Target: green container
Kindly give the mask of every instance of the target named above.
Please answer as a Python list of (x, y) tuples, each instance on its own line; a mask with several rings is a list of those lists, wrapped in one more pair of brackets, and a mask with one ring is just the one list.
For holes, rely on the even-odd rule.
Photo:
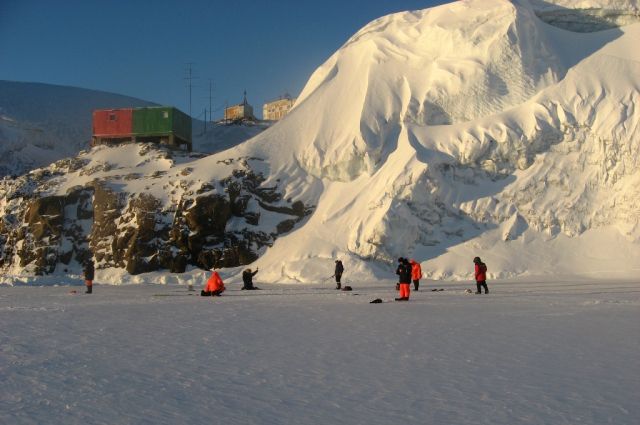
[(176, 137), (190, 143), (192, 136), (192, 123), (190, 117), (177, 109), (172, 107), (147, 107), (133, 109), (133, 120), (132, 127), (134, 136), (149, 137), (168, 135), (172, 134)]

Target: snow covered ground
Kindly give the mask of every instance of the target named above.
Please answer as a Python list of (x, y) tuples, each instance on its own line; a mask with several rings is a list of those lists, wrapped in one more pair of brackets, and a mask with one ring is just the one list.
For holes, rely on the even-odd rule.
[[(71, 280), (61, 280), (62, 286), (0, 286), (0, 423), (7, 424), (548, 424), (640, 424), (640, 328), (640, 285), (637, 281), (557, 280), (489, 282), (491, 295), (466, 295), (467, 282), (426, 281), (409, 303), (368, 304), (373, 298), (393, 299), (392, 280), (355, 285), (352, 293), (334, 291), (330, 282), (300, 285), (263, 285), (264, 291), (244, 292), (233, 282), (221, 298), (210, 299), (187, 292), (185, 285), (95, 285), (94, 295), (83, 295), (83, 286), (69, 286)], [(428, 291), (435, 287), (446, 289), (441, 292)]]

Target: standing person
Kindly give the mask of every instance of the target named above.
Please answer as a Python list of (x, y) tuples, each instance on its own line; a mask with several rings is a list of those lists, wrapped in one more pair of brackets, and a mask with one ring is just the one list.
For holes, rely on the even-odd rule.
[(344, 267), (342, 262), (340, 261), (342, 260), (336, 260), (335, 263), (335, 271), (334, 275), (336, 282), (336, 289), (339, 290), (341, 289), (341, 277), (344, 271)]
[(93, 261), (90, 257), (85, 263), (83, 273), (84, 271), (84, 276), (86, 288), (85, 294), (92, 294), (92, 283), (94, 279), (95, 270)]
[(396, 284), (396, 290), (400, 291), (400, 275), (402, 271), (403, 266), (403, 262), (404, 258), (403, 257), (399, 257), (398, 260), (398, 265), (396, 269), (396, 275), (398, 275), (398, 281)]
[(222, 292), (226, 289), (222, 280), (218, 273), (214, 268), (212, 273), (206, 284), (205, 288), (201, 292), (201, 296), (220, 296)]
[(409, 262), (406, 258), (401, 257), (399, 260), (399, 264), (396, 273), (399, 277), (399, 297), (394, 299), (397, 301), (408, 301), (410, 294), (411, 270), (411, 266)]
[(488, 294), (488, 287), (486, 283), (486, 274), (487, 268), (486, 264), (481, 261), (480, 257), (474, 257), (473, 261), (475, 265), (475, 276), (477, 288), (476, 294), (481, 294), (481, 288), (484, 288), (486, 294)]
[(421, 279), (422, 275), (421, 265), (413, 259), (410, 260), (411, 268), (411, 276), (414, 286), (414, 290), (418, 292), (419, 286), (419, 280)]
[(250, 268), (246, 268), (243, 272), (242, 276), (244, 285), (242, 289), (243, 290), (257, 290), (261, 288), (255, 287), (254, 286), (252, 280), (253, 276), (258, 273), (259, 269), (257, 267), (255, 271), (256, 272), (252, 272)]

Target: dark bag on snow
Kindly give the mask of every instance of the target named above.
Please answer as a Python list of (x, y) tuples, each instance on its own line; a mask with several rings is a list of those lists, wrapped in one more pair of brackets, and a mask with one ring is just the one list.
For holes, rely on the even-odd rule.
[(342, 289), (342, 291), (352, 291), (352, 287), (348, 286), (344, 286)]
[(369, 303), (381, 303), (383, 302), (382, 299), (378, 298), (373, 300)]

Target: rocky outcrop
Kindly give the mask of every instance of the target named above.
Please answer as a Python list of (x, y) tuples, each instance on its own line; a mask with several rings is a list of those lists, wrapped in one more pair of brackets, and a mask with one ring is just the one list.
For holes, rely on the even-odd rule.
[[(235, 166), (228, 177), (215, 181), (201, 182), (194, 191), (195, 182), (184, 181), (180, 184), (186, 189), (175, 202), (167, 202), (150, 193), (132, 193), (122, 190), (113, 181), (145, 180), (144, 173), (132, 172), (89, 180), (83, 185), (72, 187), (64, 194), (54, 193), (60, 177), (74, 172), (87, 177), (118, 170), (111, 164), (92, 164), (76, 160), (63, 160), (46, 169), (37, 170), (14, 181), (5, 178), (0, 186), (0, 193), (3, 197), (4, 216), (0, 224), (0, 269), (44, 274), (51, 273), (58, 268), (81, 264), (87, 257), (94, 256), (99, 268), (113, 267), (126, 269), (131, 275), (163, 269), (180, 274), (190, 265), (208, 269), (212, 267), (232, 267), (250, 263), (256, 260), (265, 247), (271, 246), (278, 235), (291, 231), (312, 209), (301, 202), (284, 201), (278, 187), (263, 187), (264, 177), (250, 168), (246, 160), (229, 160)], [(270, 228), (262, 222), (262, 214), (280, 217)], [(153, 148), (146, 146), (139, 153), (144, 157), (159, 153)], [(153, 171), (148, 178), (161, 179), (167, 172)], [(187, 167), (179, 172), (180, 177), (190, 175), (191, 169)], [(172, 155), (162, 152), (159, 158), (166, 161)]]

